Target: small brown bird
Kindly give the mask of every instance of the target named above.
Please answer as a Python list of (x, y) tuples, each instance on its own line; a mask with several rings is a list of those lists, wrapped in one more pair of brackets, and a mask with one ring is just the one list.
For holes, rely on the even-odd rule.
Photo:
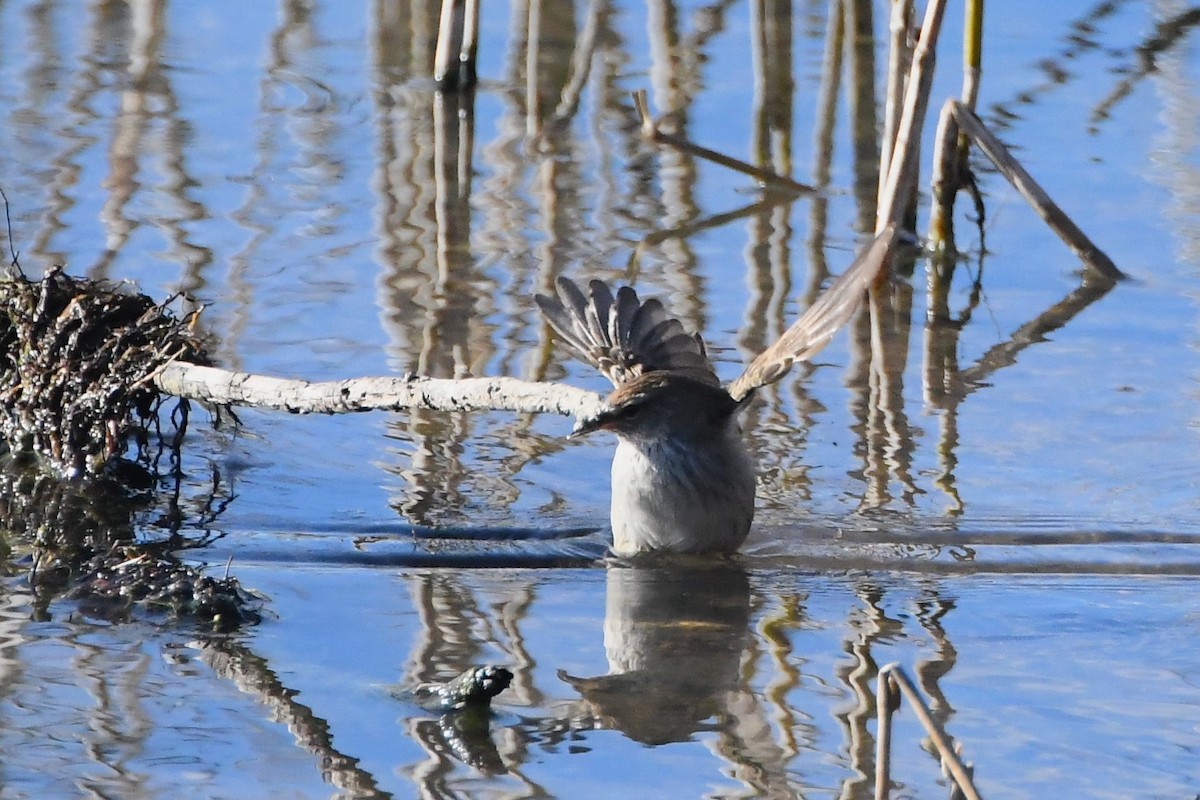
[(556, 297), (535, 297), (549, 324), (583, 361), (599, 369), (615, 386), (602, 412), (578, 422), (573, 435), (608, 429), (619, 437), (612, 465), (611, 521), (616, 555), (661, 551), (693, 553), (735, 551), (746, 539), (754, 516), (756, 466), (742, 438), (738, 412), (757, 388), (782, 378), (795, 362), (812, 358), (853, 315), (865, 291), (882, 268), (897, 236), (890, 225), (775, 343), (757, 357), (727, 389), (722, 387), (699, 335), (687, 333), (680, 321), (669, 316), (658, 299), (640, 300), (632, 287), (620, 287), (615, 296), (602, 281), (591, 280), (587, 296), (570, 280), (559, 278)]

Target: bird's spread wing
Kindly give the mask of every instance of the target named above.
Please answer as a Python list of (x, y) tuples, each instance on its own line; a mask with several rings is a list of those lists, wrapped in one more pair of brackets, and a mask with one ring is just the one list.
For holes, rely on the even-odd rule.
[(658, 370), (670, 370), (710, 385), (719, 386), (719, 381), (707, 356), (703, 341), (698, 334), (689, 334), (680, 321), (668, 315), (660, 302), (654, 298), (641, 302), (635, 291), (627, 286), (620, 287), (614, 297), (607, 285), (597, 279), (589, 282), (587, 295), (570, 279), (558, 278), (556, 296), (536, 295), (536, 300), (549, 324), (583, 361), (596, 367), (617, 387), (642, 374)]
[(758, 387), (777, 381), (786, 374), (795, 362), (808, 360), (823, 348), (854, 313), (865, 291), (884, 265), (896, 239), (897, 230), (894, 223), (885, 228), (847, 270), (832, 283), (829, 287), (782, 336), (779, 340), (753, 360), (743, 373), (728, 388), (734, 400), (742, 400)]

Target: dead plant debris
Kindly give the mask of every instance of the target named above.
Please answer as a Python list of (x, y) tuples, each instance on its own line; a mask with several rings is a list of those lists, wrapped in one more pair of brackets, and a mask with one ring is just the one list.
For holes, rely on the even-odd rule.
[(110, 460), (123, 454), (133, 436), (144, 436), (159, 396), (152, 377), (175, 358), (201, 364), (209, 363), (201, 341), (193, 329), (198, 310), (178, 317), (168, 308), (175, 298), (159, 303), (130, 289), (71, 277), (54, 267), (40, 281), (17, 276), (0, 281), (0, 396), (0, 435), (12, 455), (36, 454), (64, 477), (101, 474)]

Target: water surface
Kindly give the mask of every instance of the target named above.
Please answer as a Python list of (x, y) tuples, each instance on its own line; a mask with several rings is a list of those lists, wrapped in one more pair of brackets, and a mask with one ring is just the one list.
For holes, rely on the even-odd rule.
[[(15, 539), (0, 593), (0, 797), (102, 796), (860, 797), (872, 796), (875, 671), (896, 660), (915, 676), (992, 797), (1189, 797), (1197, 792), (1197, 469), (1195, 297), (1200, 296), (1200, 116), (1196, 10), (1175, 2), (990, 6), (980, 114), (1131, 279), (1105, 293), (997, 174), (975, 159), (987, 209), (983, 242), (963, 201), (949, 324), (931, 322), (924, 257), (894, 281), (875, 370), (865, 319), (758, 401), (747, 416), (749, 441), (761, 464), (758, 522), (743, 555), (726, 563), (632, 564), (605, 561), (609, 440), (566, 441), (567, 419), (421, 413), (304, 418), (244, 410), (241, 427), (213, 430), (195, 413), (183, 458), (183, 532), (208, 538), (186, 556), (263, 593), (264, 622), (223, 638), (150, 613), (107, 622), (68, 600), (35, 599), (28, 586), (28, 542)], [(560, 275), (626, 281), (663, 300), (711, 343), (721, 375), (730, 379), (849, 263), (872, 211), (884, 50), (830, 48), (828, 4), (543, 4), (532, 37), (528, 4), (483, 4), (479, 90), (468, 104), (437, 103), (429, 79), (437, 4), (395, 2), (280, 5), (29, 2), (0, 8), (0, 184), (10, 200), (15, 246), (29, 275), (60, 263), (77, 275), (129, 281), (157, 299), (181, 290), (201, 304), (215, 357), (226, 367), (319, 380), (371, 374), (510, 375), (605, 388), (552, 341), (528, 299)], [(403, 691), (481, 663), (505, 664), (516, 676), (483, 736), (406, 700)], [(820, 187), (811, 197), (764, 191), (743, 175), (640, 140), (629, 91), (645, 88), (663, 122), (692, 140)], [(893, 760), (896, 797), (943, 797), (948, 793), (911, 714), (900, 712)], [(958, 93), (958, 7), (950, 4), (934, 100)], [(884, 7), (858, 2), (847, 21), (884, 37)], [(175, 524), (145, 513), (135, 523), (148, 538)]]

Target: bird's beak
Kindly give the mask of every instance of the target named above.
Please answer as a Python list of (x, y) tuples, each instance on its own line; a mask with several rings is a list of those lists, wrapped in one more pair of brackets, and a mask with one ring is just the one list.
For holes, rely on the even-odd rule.
[(605, 428), (613, 419), (616, 410), (607, 408), (594, 415), (589, 417), (581, 417), (577, 418), (574, 426), (567, 438), (577, 438), (598, 430)]

